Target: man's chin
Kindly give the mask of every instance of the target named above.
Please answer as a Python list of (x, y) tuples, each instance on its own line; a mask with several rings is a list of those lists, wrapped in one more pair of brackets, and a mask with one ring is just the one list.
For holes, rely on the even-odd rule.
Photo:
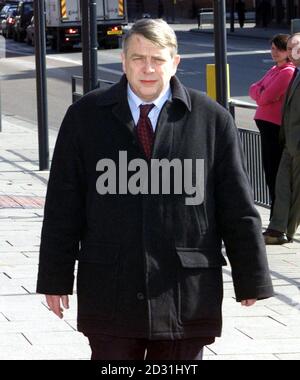
[(139, 97), (144, 101), (148, 101), (146, 102), (152, 101), (156, 99), (158, 97), (157, 92), (149, 92), (145, 91), (139, 94), (141, 95)]

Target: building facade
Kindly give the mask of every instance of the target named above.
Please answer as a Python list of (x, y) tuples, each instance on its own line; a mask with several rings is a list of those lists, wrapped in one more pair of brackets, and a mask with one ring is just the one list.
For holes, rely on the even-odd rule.
[[(176, 20), (180, 20), (181, 18), (196, 19), (197, 11), (202, 8), (212, 8), (214, 1), (212, 0), (128, 0), (128, 12), (130, 21), (133, 21), (144, 16), (142, 15), (148, 14), (152, 17), (162, 17), (168, 21)], [(290, 25), (291, 19), (300, 18), (300, 0), (245, 0), (246, 11), (255, 12), (257, 25), (262, 27), (262, 18), (264, 13), (267, 13), (267, 24), (286, 26)], [(227, 13), (235, 0), (226, 0)]]

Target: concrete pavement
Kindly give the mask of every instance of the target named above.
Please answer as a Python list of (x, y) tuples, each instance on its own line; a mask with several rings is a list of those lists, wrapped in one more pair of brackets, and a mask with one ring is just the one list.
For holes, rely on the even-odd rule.
[[(37, 128), (24, 121), (3, 116), (3, 130), (0, 134), (0, 359), (89, 359), (90, 352), (87, 340), (76, 331), (76, 296), (71, 296), (71, 309), (65, 312), (65, 318), (60, 320), (49, 312), (42, 296), (35, 293), (40, 233), (43, 216), (43, 204), (45, 195), (48, 173), (39, 171), (38, 159)], [(223, 308), (224, 316), (224, 328), (223, 337), (205, 350), (205, 358), (209, 360), (242, 359), (300, 359), (300, 236), (298, 235), (295, 243), (282, 246), (268, 247), (268, 256), (276, 293), (274, 298), (259, 302), (254, 307), (244, 308), (235, 302), (229, 266), (224, 268), (225, 295)], [(259, 207), (265, 228), (268, 220), (268, 210)], [(50, 131), (50, 151), (52, 152), (56, 136), (54, 131)]]
[[(281, 28), (269, 26), (268, 28), (256, 27), (254, 23), (246, 23), (242, 29), (236, 22), (235, 25), (234, 32), (230, 32), (230, 24), (227, 23), (226, 26), (227, 36), (234, 37), (241, 37), (259, 39), (264, 39), (269, 40), (275, 35), (279, 33), (285, 34), (289, 34), (290, 30), (287, 28)], [(193, 33), (205, 33), (212, 34), (214, 31), (212, 24), (205, 24), (200, 28), (194, 27), (190, 27), (189, 30)]]

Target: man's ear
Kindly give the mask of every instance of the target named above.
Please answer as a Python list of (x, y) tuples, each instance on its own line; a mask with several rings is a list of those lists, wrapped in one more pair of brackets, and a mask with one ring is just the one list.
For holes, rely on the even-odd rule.
[(122, 64), (123, 71), (126, 75), (126, 70), (125, 59), (126, 61), (125, 53), (123, 52), (121, 52), (121, 56)]
[(173, 75), (175, 75), (177, 71), (177, 68), (179, 64), (181, 59), (180, 55), (176, 54), (173, 59)]

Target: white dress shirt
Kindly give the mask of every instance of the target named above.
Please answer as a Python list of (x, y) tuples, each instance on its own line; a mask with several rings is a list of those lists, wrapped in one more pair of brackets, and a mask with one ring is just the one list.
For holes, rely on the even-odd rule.
[(171, 98), (171, 89), (169, 85), (167, 88), (158, 98), (151, 102), (145, 102), (140, 99), (132, 90), (128, 83), (127, 92), (129, 105), (133, 118), (135, 125), (137, 125), (139, 118), (140, 114), (140, 110), (139, 106), (146, 104), (154, 104), (154, 106), (148, 115), (152, 126), (154, 132), (156, 129), (158, 118), (161, 110), (166, 101)]

